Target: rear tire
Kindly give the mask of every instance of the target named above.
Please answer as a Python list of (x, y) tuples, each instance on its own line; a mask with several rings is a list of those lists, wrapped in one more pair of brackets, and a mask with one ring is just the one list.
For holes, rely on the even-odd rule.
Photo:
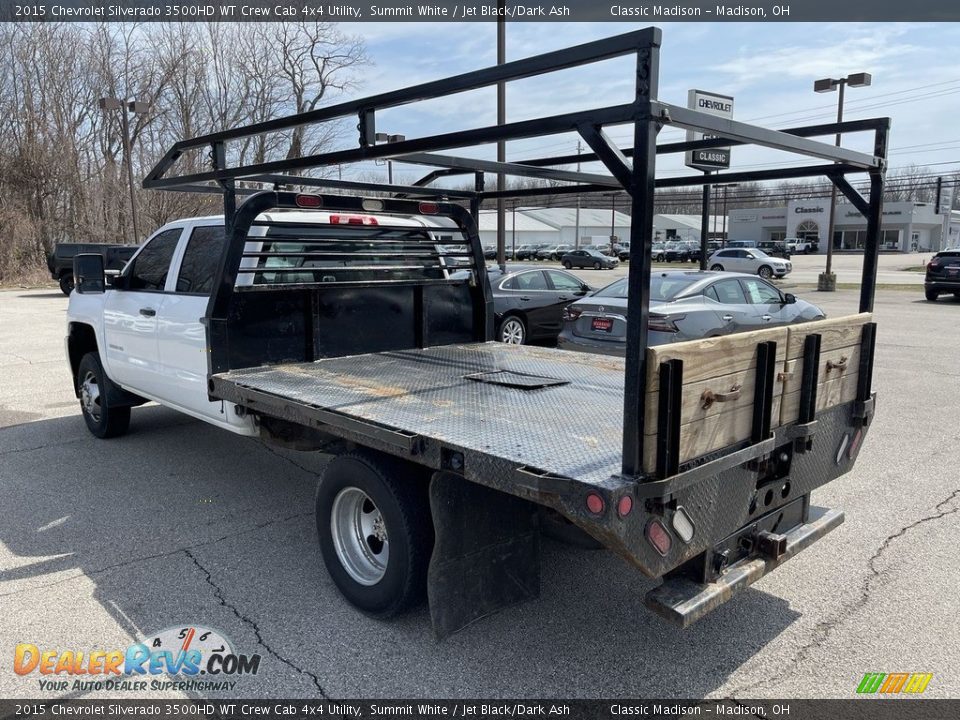
[(503, 320), (496, 336), (501, 343), (510, 344), (522, 345), (526, 343), (526, 328), (523, 319), (515, 315), (510, 315)]
[(766, 265), (762, 265), (758, 270), (758, 275), (762, 278), (766, 280), (772, 279), (773, 273), (772, 268)]
[(939, 296), (939, 292), (937, 290), (925, 289), (925, 297), (927, 301), (936, 302)]
[(66, 273), (59, 278), (59, 286), (64, 295), (69, 296), (74, 289), (75, 285), (74, 279), (72, 273)]
[(434, 538), (425, 476), (416, 467), (370, 452), (356, 452), (334, 458), (327, 466), (318, 485), (316, 500), (316, 517), (321, 554), (330, 576), (340, 592), (352, 605), (372, 617), (388, 618), (409, 610), (425, 598), (427, 573)]
[(722, 265), (718, 264), (715, 264), (710, 267), (711, 272), (712, 271), (717, 271), (722, 272), (724, 269)]
[(562, 264), (563, 267), (568, 270), (572, 269), (572, 263), (569, 261), (564, 261)]
[(80, 361), (76, 381), (80, 396), (80, 402), (83, 418), (90, 432), (98, 438), (106, 439), (122, 435), (128, 430), (130, 418), (130, 406), (113, 407), (109, 404), (110, 382), (106, 376), (97, 353), (87, 353)]

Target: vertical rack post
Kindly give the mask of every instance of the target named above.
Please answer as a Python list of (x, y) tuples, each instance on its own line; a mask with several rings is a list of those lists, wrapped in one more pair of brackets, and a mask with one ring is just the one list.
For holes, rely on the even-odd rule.
[[(859, 312), (872, 312), (876, 285), (882, 216), (885, 167), (870, 172), (870, 192), (867, 217), (866, 246), (864, 254)], [(884, 127), (876, 130), (874, 155), (885, 159), (887, 155), (889, 120)]]
[(653, 38), (637, 50), (633, 152), (630, 193), (631, 197), (631, 219), (630, 241), (632, 262), (629, 267), (624, 400), (622, 470), (623, 476), (636, 477), (642, 474), (645, 400), (646, 391), (649, 296), (653, 226), (657, 126), (651, 112), (651, 102), (657, 95), (660, 35), (658, 30)]

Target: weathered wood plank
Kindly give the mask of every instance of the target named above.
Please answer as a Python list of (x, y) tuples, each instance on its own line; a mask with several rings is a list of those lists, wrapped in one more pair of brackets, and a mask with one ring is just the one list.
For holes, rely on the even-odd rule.
[[(821, 350), (818, 374), (817, 403), (816, 407), (818, 412), (827, 408), (855, 399), (856, 395), (860, 353), (860, 345)], [(783, 384), (783, 400), (780, 422), (781, 426), (798, 421), (799, 415), (799, 397), (802, 384), (803, 360), (787, 360), (785, 367), (786, 378)], [(834, 368), (827, 370), (828, 364), (835, 365), (841, 361), (845, 362), (845, 369)]]
[(690, 383), (756, 367), (756, 348), (759, 343), (770, 341), (777, 342), (777, 360), (780, 367), (786, 356), (788, 333), (786, 327), (777, 327), (713, 338), (708, 338), (648, 348), (648, 370), (646, 387), (651, 391), (659, 388), (659, 367), (662, 362), (673, 359), (683, 360), (684, 384)]
[[(690, 383), (684, 383), (681, 400), (681, 425), (724, 414), (728, 414), (745, 407), (752, 407), (755, 387), (756, 369), (752, 368)], [(656, 435), (659, 403), (659, 390), (647, 394), (645, 413), (645, 435)], [(737, 399), (724, 402), (714, 402), (707, 408), (702, 407), (702, 398), (704, 391), (709, 390), (715, 393), (727, 393), (736, 385), (741, 385), (740, 395)], [(782, 381), (779, 371), (782, 366), (778, 365), (773, 396), (776, 403), (782, 393)], [(773, 428), (779, 426), (780, 416), (774, 412), (771, 420)]]
[[(681, 432), (679, 460), (682, 463), (712, 451), (717, 450), (750, 438), (752, 429), (753, 407), (742, 407), (732, 412), (727, 412), (683, 425)], [(648, 473), (656, 472), (656, 435), (644, 436), (644, 471)], [(773, 401), (771, 417), (776, 419), (780, 414), (781, 397), (776, 395)]]
[(809, 334), (821, 334), (821, 352), (829, 350), (848, 346), (859, 343), (862, 333), (863, 325), (873, 320), (870, 312), (840, 317), (788, 326), (789, 334), (786, 357), (791, 360), (802, 357), (805, 338)]
[[(840, 404), (853, 401), (856, 397), (859, 375), (856, 371), (828, 380), (827, 382), (818, 384), (816, 408), (818, 412)], [(800, 391), (785, 394), (781, 406), (781, 419), (783, 425), (794, 422), (798, 419), (799, 413)]]

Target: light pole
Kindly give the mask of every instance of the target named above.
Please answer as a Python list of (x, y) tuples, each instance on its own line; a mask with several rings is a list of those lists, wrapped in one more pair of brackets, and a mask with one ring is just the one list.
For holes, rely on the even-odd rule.
[[(839, 79), (826, 78), (815, 81), (814, 86), (814, 91), (820, 93), (832, 92), (839, 87), (838, 101), (837, 124), (841, 123), (843, 118), (844, 92), (845, 86), (858, 87), (865, 87), (871, 85), (872, 77), (870, 73), (855, 73)], [(818, 291), (836, 291), (836, 278), (832, 270), (832, 260), (835, 219), (835, 210), (837, 190), (836, 185), (832, 183), (828, 224), (827, 239), (827, 255), (825, 272), (818, 277)], [(841, 143), (841, 133), (837, 132), (835, 139), (835, 145), (839, 147)]]
[(128, 112), (136, 114), (146, 114), (150, 107), (150, 103), (133, 100), (123, 100), (116, 98), (99, 98), (99, 107), (104, 111), (121, 110), (122, 142), (124, 158), (128, 180), (129, 195), (131, 208), (131, 216), (134, 238), (138, 241), (140, 237), (131, 156), (131, 143), (129, 125)]
[[(394, 143), (406, 141), (405, 135), (399, 134), (378, 133), (375, 133), (375, 143)], [(392, 159), (387, 158), (388, 178), (388, 184), (393, 185), (392, 164)]]

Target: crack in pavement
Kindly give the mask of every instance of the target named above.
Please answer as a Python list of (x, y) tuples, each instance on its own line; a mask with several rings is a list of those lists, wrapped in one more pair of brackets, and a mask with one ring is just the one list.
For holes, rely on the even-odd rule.
[(330, 699), (321, 684), (317, 675), (299, 666), (283, 656), (269, 645), (264, 639), (259, 625), (251, 618), (242, 613), (234, 604), (227, 602), (221, 589), (214, 581), (211, 573), (188, 548), (182, 551), (204, 575), (207, 583), (213, 589), (214, 595), (220, 605), (228, 609), (243, 623), (251, 628), (256, 638), (257, 643), (262, 647), (272, 656), (300, 674), (310, 679), (322, 698)]
[(874, 583), (890, 570), (878, 569), (877, 564), (892, 543), (917, 527), (953, 514), (960, 512), (960, 504), (948, 510), (944, 509), (960, 496), (960, 487), (935, 506), (932, 513), (904, 526), (894, 533), (887, 536), (867, 562), (869, 573), (861, 583), (860, 596), (842, 609), (831, 619), (818, 622), (814, 627), (809, 641), (800, 647), (791, 659), (771, 677), (760, 680), (732, 691), (729, 695), (739, 695), (776, 682), (799, 666), (815, 648), (820, 647), (841, 624), (867, 604), (873, 591)]
[(87, 570), (53, 582), (35, 585), (6, 593), (0, 593), (0, 598), (12, 596), (55, 586), (84, 577), (90, 577), (130, 565), (168, 557), (192, 550), (217, 544), (225, 540), (235, 538), (267, 527), (271, 525), (278, 524), (302, 517), (313, 516), (314, 512), (310, 511), (273, 519), (259, 523), (233, 533), (229, 533), (217, 538), (176, 548), (168, 551), (132, 558), (98, 568)]

